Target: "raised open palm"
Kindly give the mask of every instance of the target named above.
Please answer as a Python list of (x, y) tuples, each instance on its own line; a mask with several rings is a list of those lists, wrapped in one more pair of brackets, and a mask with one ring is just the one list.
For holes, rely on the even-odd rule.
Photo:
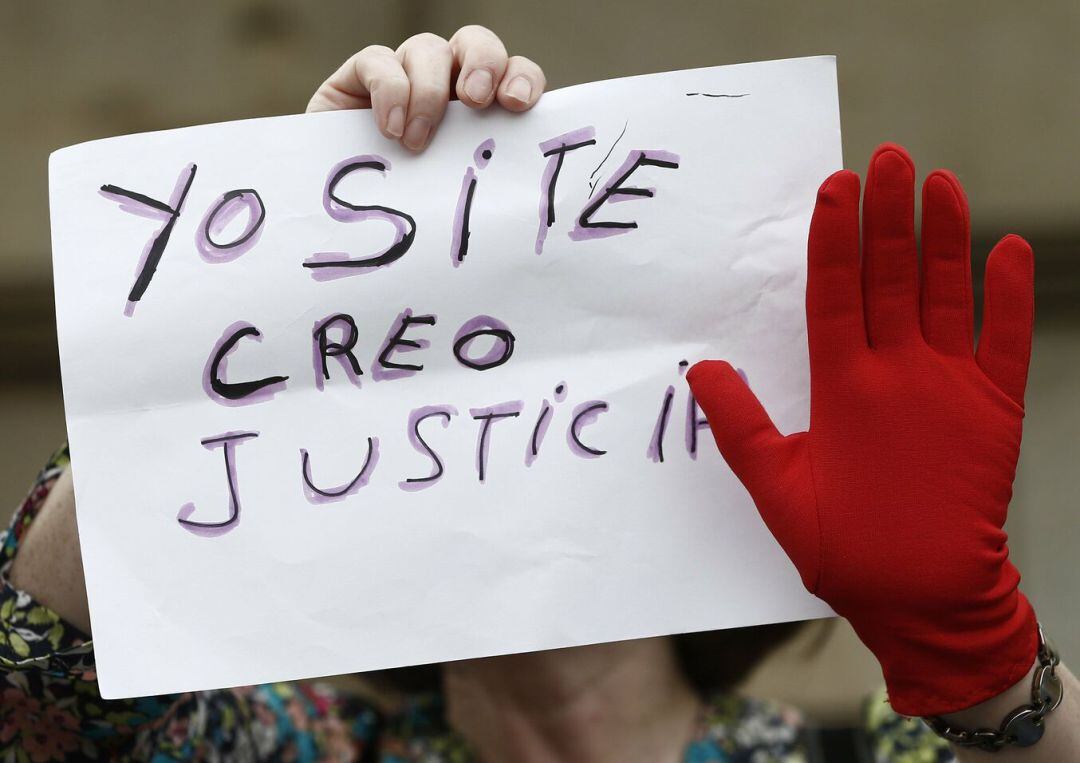
[(1019, 573), (1009, 561), (1004, 525), (1019, 453), (1033, 318), (1033, 261), (1030, 247), (1018, 236), (1007, 236), (992, 250), (986, 268), (983, 328), (977, 351), (974, 344), (968, 207), (963, 190), (954, 175), (937, 169), (924, 183), (921, 265), (914, 227), (914, 165), (903, 148), (886, 143), (871, 157), (863, 205), (860, 257), (859, 176), (849, 171), (836, 172), (820, 188), (809, 235), (806, 303), (811, 377), (810, 430), (782, 436), (757, 399), (726, 361), (704, 361), (687, 375), (726, 461), (751, 494), (765, 522), (796, 565), (807, 588), (845, 616), (882, 664), (894, 709), (909, 715), (934, 715), (964, 708), (997, 694), (1020, 679), (1031, 666), (1037, 647), (1037, 627), (1031, 607), (1018, 589)]

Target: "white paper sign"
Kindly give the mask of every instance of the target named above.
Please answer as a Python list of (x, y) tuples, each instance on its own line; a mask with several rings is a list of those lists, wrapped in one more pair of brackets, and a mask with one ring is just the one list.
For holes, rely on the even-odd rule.
[(105, 139), (57, 151), (50, 164), (55, 283), (67, 420), (101, 694), (111, 698), (246, 684), (826, 615), (830, 610), (809, 594), (720, 456), (684, 384), (685, 363), (717, 356), (738, 365), (784, 431), (805, 428), (809, 409), (804, 296), (806, 233), (817, 186), (842, 160), (834, 59), (822, 57), (657, 74), (583, 85), (547, 94), (530, 114), (476, 113), (453, 102), (431, 148), (415, 157), (380, 136), (367, 110), (260, 119)]

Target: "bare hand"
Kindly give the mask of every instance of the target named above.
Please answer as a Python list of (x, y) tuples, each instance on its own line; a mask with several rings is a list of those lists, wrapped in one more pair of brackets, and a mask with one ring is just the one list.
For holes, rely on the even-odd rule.
[(362, 108), (372, 108), (379, 130), (388, 138), (398, 140), (409, 150), (422, 151), (429, 143), (452, 95), (471, 108), (484, 109), (496, 102), (503, 108), (515, 112), (527, 111), (538, 101), (546, 86), (545, 74), (536, 63), (522, 56), (509, 56), (503, 43), (493, 32), (481, 26), (471, 25), (460, 28), (448, 41), (432, 33), (420, 33), (409, 38), (395, 50), (382, 45), (370, 45), (351, 57), (319, 87), (308, 104), (307, 112)]

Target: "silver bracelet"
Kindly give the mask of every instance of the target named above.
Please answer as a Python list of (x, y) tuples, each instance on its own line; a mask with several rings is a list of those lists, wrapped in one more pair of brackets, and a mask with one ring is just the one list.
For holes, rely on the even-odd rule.
[(996, 752), (1007, 746), (1029, 747), (1041, 739), (1045, 731), (1045, 717), (1060, 705), (1063, 695), (1063, 688), (1060, 677), (1056, 675), (1055, 669), (1060, 661), (1057, 653), (1052, 644), (1044, 635), (1039, 624), (1039, 650), (1037, 656), (1039, 664), (1033, 676), (1030, 704), (1019, 707), (1007, 714), (997, 729), (984, 728), (966, 729), (954, 726), (937, 716), (923, 718), (924, 722), (937, 734), (951, 743), (960, 747), (976, 748), (989, 752)]

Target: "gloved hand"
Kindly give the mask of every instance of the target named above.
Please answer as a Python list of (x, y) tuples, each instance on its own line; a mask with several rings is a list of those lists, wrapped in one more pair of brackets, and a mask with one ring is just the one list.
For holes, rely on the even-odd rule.
[(1030, 604), (1018, 589), (1019, 573), (1009, 559), (1004, 526), (1019, 452), (1033, 321), (1033, 257), (1027, 242), (1010, 234), (995, 246), (986, 265), (983, 329), (975, 352), (973, 334), (969, 217), (965, 194), (954, 174), (939, 169), (928, 175), (923, 188), (922, 260), (920, 269), (914, 230), (914, 165), (903, 148), (885, 143), (874, 152), (867, 175), (862, 220), (862, 259), (859, 244), (859, 177), (850, 171), (835, 172), (820, 188), (809, 234), (806, 304), (811, 378), (810, 431), (781, 436), (752, 392), (726, 361), (704, 361), (692, 367), (687, 378), (727, 462), (752, 496), (763, 519), (797, 567), (806, 587), (848, 620), (882, 665), (892, 708), (904, 715), (937, 715), (976, 705), (1018, 682), (1032, 666), (1037, 649), (1037, 624)]

